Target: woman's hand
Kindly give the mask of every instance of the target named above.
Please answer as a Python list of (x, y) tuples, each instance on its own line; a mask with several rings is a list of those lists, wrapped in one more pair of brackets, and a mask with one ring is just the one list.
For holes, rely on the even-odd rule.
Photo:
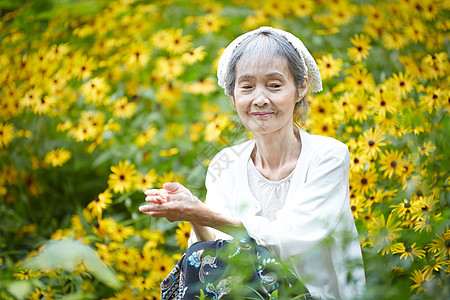
[(168, 182), (163, 185), (163, 189), (150, 189), (145, 191), (146, 196), (145, 200), (150, 203), (139, 207), (140, 211), (152, 217), (160, 218), (165, 217), (171, 222), (178, 221), (183, 221), (198, 222), (197, 217), (201, 214), (201, 210), (204, 209), (204, 204), (186, 188), (178, 182)]

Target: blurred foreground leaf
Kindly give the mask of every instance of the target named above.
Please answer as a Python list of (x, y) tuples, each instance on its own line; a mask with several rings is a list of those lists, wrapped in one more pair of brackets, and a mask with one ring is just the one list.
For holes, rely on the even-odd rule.
[(104, 264), (93, 249), (86, 245), (78, 241), (72, 240), (64, 240), (62, 241), (51, 241), (47, 243), (39, 255), (35, 256), (25, 263), (25, 267), (42, 270), (52, 270), (61, 268), (69, 272), (75, 270), (80, 264), (80, 263), (86, 266), (87, 271), (94, 275), (97, 279), (112, 288), (118, 289), (122, 286), (114, 271)]

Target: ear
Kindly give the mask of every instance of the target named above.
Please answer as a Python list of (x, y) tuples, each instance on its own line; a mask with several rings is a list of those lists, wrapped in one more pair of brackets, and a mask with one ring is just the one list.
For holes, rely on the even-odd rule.
[(305, 74), (303, 83), (298, 86), (298, 98), (296, 102), (298, 102), (302, 99), (303, 99), (307, 92), (308, 88), (308, 78)]

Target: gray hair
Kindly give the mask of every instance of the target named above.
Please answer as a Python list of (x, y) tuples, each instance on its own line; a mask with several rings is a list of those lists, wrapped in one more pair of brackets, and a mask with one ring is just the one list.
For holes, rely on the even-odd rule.
[[(285, 37), (277, 33), (269, 31), (261, 31), (259, 33), (249, 36), (236, 47), (231, 57), (227, 72), (226, 94), (231, 97), (234, 97), (234, 92), (236, 77), (236, 66), (242, 57), (246, 58), (244, 69), (246, 65), (253, 64), (263, 64), (272, 61), (274, 56), (278, 56), (286, 59), (288, 63), (288, 68), (290, 71), (296, 87), (303, 84), (306, 71), (302, 66), (302, 61), (298, 53)], [(309, 108), (309, 102), (306, 96), (296, 103), (294, 110), (294, 121), (301, 124)]]

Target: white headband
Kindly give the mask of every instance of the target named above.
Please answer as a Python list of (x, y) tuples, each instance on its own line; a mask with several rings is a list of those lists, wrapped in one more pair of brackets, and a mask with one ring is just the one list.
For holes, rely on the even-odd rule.
[(320, 73), (317, 65), (314, 59), (309, 52), (300, 39), (288, 32), (270, 27), (260, 27), (260, 28), (246, 33), (238, 37), (227, 46), (222, 55), (219, 61), (217, 72), (218, 82), (219, 86), (226, 90), (227, 77), (228, 68), (234, 49), (249, 36), (262, 32), (274, 32), (285, 37), (298, 53), (299, 54), (302, 65), (301, 67), (305, 70), (308, 77), (308, 92), (320, 92), (322, 89), (322, 83)]

